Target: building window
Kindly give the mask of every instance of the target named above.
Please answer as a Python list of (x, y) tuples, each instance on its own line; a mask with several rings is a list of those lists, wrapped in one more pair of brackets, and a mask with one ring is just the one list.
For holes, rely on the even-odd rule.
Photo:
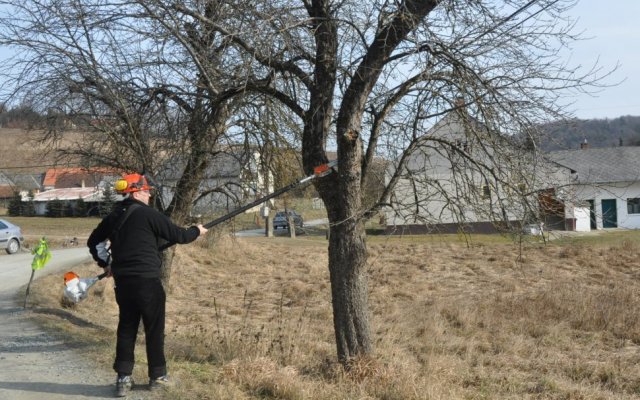
[(630, 214), (640, 214), (640, 198), (628, 198), (627, 201), (627, 213)]
[(525, 183), (518, 183), (517, 186), (518, 191), (522, 194), (526, 193), (528, 190), (527, 184)]
[(491, 190), (489, 186), (490, 185), (482, 185), (481, 190), (481, 198), (484, 199), (489, 199), (491, 195)]
[(456, 139), (454, 143), (454, 144), (457, 149), (462, 151), (469, 154), (471, 149), (468, 141), (459, 139)]

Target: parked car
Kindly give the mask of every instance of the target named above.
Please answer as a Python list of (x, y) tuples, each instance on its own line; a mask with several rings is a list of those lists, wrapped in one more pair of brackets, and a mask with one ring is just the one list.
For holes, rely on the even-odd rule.
[(277, 212), (273, 220), (273, 228), (276, 229), (282, 228), (287, 230), (289, 228), (289, 224), (287, 218), (287, 213), (289, 214), (295, 226), (300, 228), (303, 227), (303, 220), (302, 216), (292, 209), (287, 211), (283, 211)]
[(17, 252), (21, 249), (22, 244), (24, 240), (20, 227), (9, 222), (3, 219), (0, 219), (0, 248), (4, 248), (8, 254), (13, 254)]

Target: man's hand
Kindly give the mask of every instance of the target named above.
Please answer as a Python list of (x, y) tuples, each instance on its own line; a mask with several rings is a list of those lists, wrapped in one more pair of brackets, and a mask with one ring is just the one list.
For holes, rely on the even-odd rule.
[(203, 236), (204, 234), (208, 232), (208, 228), (207, 230), (202, 224), (198, 224), (197, 227), (199, 230), (199, 236)]
[(104, 268), (104, 272), (107, 273), (107, 277), (112, 277), (112, 272), (110, 264), (109, 266), (108, 266)]

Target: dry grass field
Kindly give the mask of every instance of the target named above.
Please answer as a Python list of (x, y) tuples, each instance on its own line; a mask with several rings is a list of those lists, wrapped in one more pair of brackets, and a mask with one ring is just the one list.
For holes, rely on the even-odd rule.
[[(24, 173), (28, 172), (37, 173), (44, 173), (48, 165), (52, 166), (56, 164), (56, 155), (53, 150), (58, 146), (69, 146), (81, 137), (80, 133), (76, 132), (68, 132), (54, 145), (50, 142), (42, 142), (43, 132), (38, 130), (29, 130), (6, 128), (0, 128), (0, 170), (6, 170)], [(58, 166), (65, 166), (63, 162)]]
[(78, 239), (78, 245), (85, 245), (87, 239), (92, 230), (96, 227), (100, 220), (97, 218), (58, 218), (36, 217), (15, 217), (3, 215), (2, 218), (21, 227), (21, 230), (25, 239), (23, 246), (28, 250), (37, 244), (40, 238), (45, 237), (51, 248), (60, 248), (74, 237)]
[[(325, 240), (315, 237), (234, 239), (213, 234), (190, 245), (179, 247), (168, 303), (167, 324), (167, 350), (170, 372), (179, 385), (163, 395), (167, 399), (389, 399), (640, 399), (640, 237), (635, 231), (581, 239), (552, 241), (546, 245), (529, 241), (521, 247), (501, 240), (478, 240), (472, 237), (470, 243), (449, 238), (369, 238), (370, 298), (375, 351), (371, 358), (357, 360), (347, 373), (336, 364)], [(62, 277), (52, 276), (38, 281), (32, 291), (38, 317), (49, 327), (73, 338), (107, 371), (112, 363), (117, 312), (111, 280), (99, 282), (85, 301), (71, 308), (61, 306)], [(146, 379), (144, 347), (139, 344), (135, 374), (140, 382)], [(84, 265), (75, 272), (89, 277), (99, 272), (94, 265)]]

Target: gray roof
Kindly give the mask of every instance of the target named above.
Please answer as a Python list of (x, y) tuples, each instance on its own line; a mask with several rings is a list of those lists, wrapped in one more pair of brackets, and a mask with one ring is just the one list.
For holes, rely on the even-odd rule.
[[(235, 154), (231, 153), (221, 152), (216, 155), (210, 162), (204, 178), (206, 179), (225, 178), (238, 178), (241, 173), (243, 164), (247, 162), (247, 158), (246, 154), (240, 153)], [(157, 178), (163, 181), (168, 181), (177, 180), (182, 172), (186, 163), (185, 159), (175, 158), (163, 165), (160, 171), (158, 171)]]
[(0, 173), (0, 186), (14, 186), (14, 185), (13, 181), (6, 176), (1, 170)]
[(631, 182), (640, 181), (640, 147), (611, 147), (609, 148), (590, 148), (578, 150), (570, 150), (550, 152), (546, 155), (550, 160), (570, 169), (578, 173), (578, 182), (583, 183), (600, 183)]
[(44, 176), (44, 173), (13, 173), (4, 171), (4, 173), (14, 184), (18, 189), (25, 190), (37, 190), (41, 189)]

